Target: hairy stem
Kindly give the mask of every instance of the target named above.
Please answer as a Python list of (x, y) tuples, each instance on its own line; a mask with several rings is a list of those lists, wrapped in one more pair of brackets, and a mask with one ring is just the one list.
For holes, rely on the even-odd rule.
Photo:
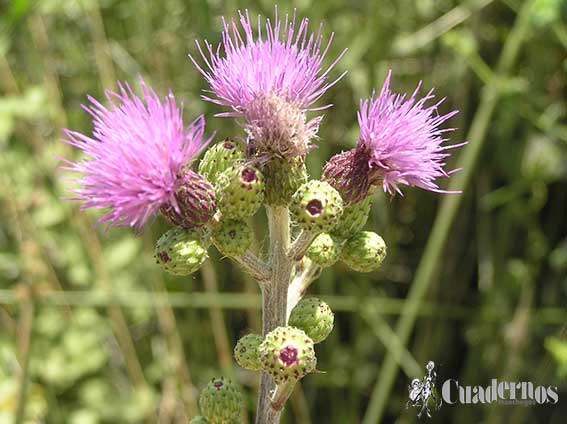
[(233, 258), (233, 260), (241, 265), (245, 270), (247, 272), (260, 283), (263, 283), (271, 278), (271, 272), (270, 267), (266, 264), (253, 253), (250, 251), (246, 251), (243, 255)]
[(303, 229), (291, 246), (288, 253), (288, 256), (296, 261), (301, 260), (317, 235), (316, 233), (305, 231)]
[[(262, 306), (263, 332), (264, 336), (278, 326), (285, 326), (287, 319), (287, 294), (295, 262), (287, 256), (290, 242), (289, 213), (287, 207), (267, 207), (267, 213), (269, 225), (270, 245), (271, 279), (262, 286)], [(278, 424), (280, 420), (281, 410), (276, 410), (272, 407), (271, 396), (275, 386), (272, 380), (267, 374), (263, 373), (261, 379), (256, 421), (256, 424)]]

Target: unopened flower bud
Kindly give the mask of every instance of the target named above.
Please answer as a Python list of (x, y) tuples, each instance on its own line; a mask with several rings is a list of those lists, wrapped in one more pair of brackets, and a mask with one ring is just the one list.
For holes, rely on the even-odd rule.
[(313, 346), (313, 342), (303, 330), (289, 326), (285, 327), (279, 327), (268, 333), (259, 348), (261, 361), (263, 370), (272, 377), (276, 384), (281, 384), (291, 380), (299, 380), (316, 369), (316, 358)]
[(231, 218), (238, 219), (247, 217), (253, 215), (261, 206), (264, 194), (264, 188), (263, 177), (259, 170), (253, 166), (249, 165), (231, 167), (222, 173), (219, 177), (216, 188), (218, 205), (219, 209), (225, 218)]
[(263, 342), (263, 338), (259, 335), (255, 334), (248, 334), (239, 339), (234, 350), (234, 355), (237, 363), (243, 368), (254, 371), (258, 371), (262, 369), (262, 364), (260, 360), (259, 346)]
[(169, 222), (174, 225), (186, 228), (194, 228), (199, 227), (207, 223), (213, 216), (216, 210), (216, 202), (214, 189), (204, 176), (188, 168), (182, 170), (179, 179), (180, 182), (176, 190), (175, 195), (176, 205), (169, 203), (161, 207), (160, 211)]
[(221, 222), (219, 226), (212, 232), (212, 240), (214, 244), (221, 253), (226, 256), (233, 257), (241, 255), (246, 252), (252, 243), (254, 238), (253, 228), (245, 221), (230, 219), (228, 219)]
[(202, 415), (212, 424), (231, 424), (239, 418), (244, 406), (242, 394), (232, 382), (221, 377), (211, 380), (200, 395), (199, 401), (199, 405)]
[(339, 193), (327, 183), (315, 180), (312, 180), (302, 185), (293, 196), (290, 210), (294, 219), (302, 229), (312, 232), (323, 232), (332, 230), (336, 225), (342, 213), (343, 203)]
[(372, 198), (368, 195), (364, 200), (344, 207), (342, 216), (337, 226), (333, 229), (332, 234), (342, 239), (348, 238), (362, 229), (367, 222), (372, 202)]
[(235, 164), (239, 161), (244, 159), (245, 155), (240, 145), (227, 139), (210, 147), (205, 154), (199, 165), (199, 173), (206, 177), (211, 182), (216, 182), (219, 175), (227, 169)]
[(341, 247), (339, 242), (333, 237), (327, 233), (320, 233), (314, 240), (306, 252), (307, 257), (310, 259), (316, 264), (324, 268), (334, 265), (338, 260)]
[(289, 325), (303, 330), (313, 341), (314, 344), (319, 343), (326, 339), (333, 329), (334, 321), (334, 315), (328, 304), (316, 298), (312, 297), (300, 300), (290, 314)]
[(207, 258), (207, 247), (200, 234), (194, 230), (187, 230), (177, 227), (168, 231), (161, 236), (157, 242), (154, 255), (157, 262), (166, 271), (175, 275), (188, 275), (193, 273), (198, 270)]
[(191, 424), (210, 424), (210, 421), (205, 418), (206, 417), (200, 416), (196, 416), (188, 423)]
[(371, 187), (371, 181), (372, 173), (370, 172), (368, 162), (367, 149), (361, 148), (356, 148), (351, 150), (339, 153), (330, 158), (323, 168), (322, 180), (330, 183), (340, 193), (345, 205), (350, 205), (361, 201), (368, 196), (369, 191)]
[(386, 245), (383, 239), (376, 233), (368, 231), (362, 231), (357, 233), (345, 242), (340, 256), (342, 261), (355, 271), (362, 272), (369, 272), (378, 269), (386, 256)]
[(263, 172), (265, 179), (265, 203), (272, 206), (287, 206), (291, 201), (292, 196), (302, 184), (306, 183), (308, 178), (306, 168), (303, 157), (299, 156), (286, 160), (284, 159), (274, 158), (268, 161), (263, 168)]

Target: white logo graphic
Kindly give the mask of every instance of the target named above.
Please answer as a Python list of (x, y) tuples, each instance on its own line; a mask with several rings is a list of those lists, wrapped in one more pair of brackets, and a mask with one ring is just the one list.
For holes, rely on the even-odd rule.
[(409, 395), (409, 399), (406, 405), (406, 408), (412, 407), (421, 408), (417, 415), (420, 419), (424, 411), (428, 417), (431, 418), (431, 412), (440, 409), (443, 402), (441, 398), (438, 396), (435, 384), (437, 375), (434, 369), (435, 365), (433, 361), (429, 361), (426, 366), (426, 369), (428, 374), (421, 379), (414, 379), (408, 387)]

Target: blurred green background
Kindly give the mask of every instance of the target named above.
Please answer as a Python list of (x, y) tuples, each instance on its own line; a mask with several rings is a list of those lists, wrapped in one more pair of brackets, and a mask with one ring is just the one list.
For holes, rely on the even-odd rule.
[[(420, 78), (446, 100), (441, 111), (461, 110), (450, 124), (458, 128), (451, 140), (470, 144), (454, 152), (450, 166), (466, 168), (451, 178), (462, 196), (443, 196), (415, 189), (404, 189), (404, 197), (377, 196), (368, 227), (382, 234), (388, 245), (388, 258), (379, 272), (358, 275), (340, 264), (325, 271), (310, 290), (329, 302), (337, 313), (335, 331), (318, 349), (319, 368), (326, 373), (306, 377), (286, 410), (285, 423), (339, 423), (416, 422), (416, 410), (406, 410), (407, 386), (412, 378), (423, 376), (426, 361), (436, 361), (440, 382), (452, 377), (467, 385), (489, 385), (492, 378), (560, 386), (558, 406), (445, 405), (431, 422), (488, 423), (565, 423), (567, 391), (567, 2), (560, 0), (438, 0), (351, 0), (279, 2), (281, 12), (297, 11), (336, 35), (327, 64), (346, 46), (349, 51), (331, 75), (347, 70), (349, 74), (326, 94), (323, 101), (333, 103), (321, 127), (319, 149), (308, 157), (311, 176), (319, 177), (322, 164), (334, 153), (353, 146), (357, 139), (356, 111), (358, 100), (380, 86), (388, 69), (394, 69), (393, 89), (411, 92)], [(268, 1), (0, 0), (0, 403), (0, 423), (186, 423), (196, 412), (197, 391), (213, 376), (223, 374), (237, 380), (245, 389), (251, 415), (258, 377), (235, 366), (230, 353), (239, 335), (260, 328), (258, 289), (253, 281), (226, 259), (211, 251), (212, 260), (192, 278), (174, 278), (161, 272), (152, 261), (153, 243), (167, 227), (160, 218), (139, 236), (128, 229), (105, 230), (95, 225), (97, 214), (79, 212), (76, 204), (61, 201), (66, 191), (56, 156), (76, 157), (69, 147), (59, 142), (64, 127), (90, 132), (89, 116), (80, 107), (87, 93), (101, 99), (104, 88), (116, 88), (115, 80), (133, 81), (139, 73), (164, 96), (169, 86), (184, 103), (187, 120), (206, 112), (208, 134), (217, 129), (217, 139), (243, 134), (230, 120), (211, 116), (220, 109), (198, 99), (205, 84), (188, 59), (196, 38), (218, 42), (221, 16), (233, 17), (239, 7), (271, 17), (274, 4)], [(265, 244), (264, 214), (257, 214), (258, 246)]]

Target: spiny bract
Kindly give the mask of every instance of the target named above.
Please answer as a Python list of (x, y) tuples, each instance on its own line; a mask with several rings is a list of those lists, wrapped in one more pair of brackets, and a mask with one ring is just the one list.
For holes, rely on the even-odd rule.
[(201, 393), (199, 400), (199, 405), (202, 415), (213, 424), (231, 424), (238, 419), (244, 407), (243, 396), (235, 385), (229, 380), (220, 377), (211, 380)]
[(341, 243), (328, 233), (320, 233), (314, 240), (306, 252), (306, 256), (316, 264), (322, 267), (329, 267), (335, 264), (338, 260), (341, 248)]
[(264, 197), (264, 186), (263, 177), (260, 171), (252, 165), (237, 165), (229, 168), (220, 175), (216, 186), (216, 190), (219, 210), (225, 218), (241, 219), (255, 214), (261, 205)]
[(304, 230), (312, 232), (322, 232), (332, 230), (336, 225), (342, 213), (343, 203), (339, 194), (329, 183), (316, 180), (311, 180), (301, 186), (293, 196), (290, 211), (295, 222)]
[(195, 230), (186, 230), (180, 227), (177, 227), (168, 231), (161, 236), (156, 244), (154, 256), (157, 262), (166, 271), (175, 275), (188, 275), (193, 273), (198, 270), (203, 263), (208, 258), (206, 244), (203, 240), (201, 234)]
[(334, 315), (330, 307), (324, 302), (317, 298), (311, 297), (300, 300), (290, 314), (289, 325), (303, 330), (313, 341), (313, 343), (319, 343), (326, 339), (333, 329), (334, 321)]
[(300, 186), (307, 182), (308, 177), (306, 168), (303, 157), (295, 157), (288, 160), (277, 158), (272, 159), (266, 163), (262, 169), (265, 179), (265, 204), (273, 206), (287, 206), (291, 201), (292, 196)]
[(164, 205), (159, 209), (164, 216), (172, 225), (181, 226), (185, 228), (195, 228), (200, 227), (208, 223), (212, 218), (216, 210), (216, 200), (213, 186), (210, 183), (205, 177), (187, 167), (180, 172), (178, 177), (179, 181), (174, 197), (175, 201)]
[(378, 269), (386, 256), (386, 245), (383, 239), (376, 233), (368, 231), (361, 231), (349, 239), (344, 245), (341, 254), (341, 260), (351, 268), (356, 271), (363, 272), (369, 272)]
[(347, 239), (362, 229), (367, 222), (372, 202), (372, 198), (369, 196), (363, 200), (347, 206), (343, 207), (343, 213), (339, 222), (332, 232), (333, 235), (343, 239)]
[(298, 380), (315, 370), (317, 362), (313, 346), (313, 342), (303, 330), (290, 326), (285, 327), (279, 327), (268, 333), (259, 348), (262, 365), (263, 370), (272, 377), (276, 384), (281, 384), (291, 380)]
[(217, 228), (215, 228), (212, 234), (212, 239), (213, 243), (222, 254), (230, 257), (239, 256), (246, 252), (252, 243), (254, 238), (253, 228), (245, 221), (230, 219), (228, 219), (221, 222)]
[(198, 169), (200, 174), (204, 175), (210, 182), (215, 183), (219, 175), (227, 169), (245, 158), (244, 152), (239, 144), (228, 139), (214, 145), (207, 150), (200, 163)]
[(263, 338), (257, 334), (248, 334), (239, 339), (234, 350), (234, 355), (237, 363), (242, 367), (249, 370), (257, 371), (262, 369), (262, 364), (260, 360), (259, 346), (263, 342)]

